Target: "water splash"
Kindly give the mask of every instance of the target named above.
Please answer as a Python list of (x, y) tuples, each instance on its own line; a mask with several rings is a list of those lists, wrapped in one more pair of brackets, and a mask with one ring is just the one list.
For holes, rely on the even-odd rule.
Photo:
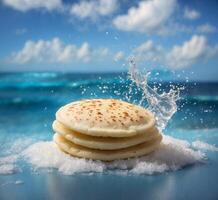
[(147, 109), (154, 113), (157, 123), (157, 128), (161, 131), (165, 128), (168, 122), (172, 117), (177, 110), (177, 106), (176, 102), (179, 98), (179, 93), (182, 88), (172, 84), (171, 83), (169, 91), (162, 90), (162, 84), (158, 81), (158, 86), (153, 88), (148, 84), (148, 79), (152, 73), (148, 72), (144, 72), (138, 70), (135, 63), (134, 58), (130, 58), (129, 65), (128, 76), (125, 75), (123, 76), (114, 77), (113, 80), (109, 79), (102, 80), (101, 77), (96, 81), (97, 87), (91, 90), (86, 84), (82, 89), (81, 94), (86, 96), (89, 98), (90, 96), (94, 98), (117, 98), (135, 104), (145, 107), (147, 104)]
[(171, 88), (168, 92), (163, 91), (160, 95), (157, 91), (157, 88), (154, 89), (148, 85), (148, 78), (150, 74), (150, 72), (143, 73), (136, 68), (136, 64), (134, 60), (134, 58), (131, 58), (129, 62), (129, 70), (128, 72), (129, 78), (132, 82), (129, 89), (129, 94), (131, 94), (133, 89), (132, 89), (135, 83), (136, 87), (142, 91), (142, 97), (138, 105), (142, 105), (146, 100), (148, 105), (148, 109), (155, 115), (157, 122), (157, 126), (161, 132), (164, 128), (165, 128), (168, 122), (176, 111), (177, 111), (177, 106), (176, 102), (179, 98), (179, 96), (180, 88), (175, 87)]

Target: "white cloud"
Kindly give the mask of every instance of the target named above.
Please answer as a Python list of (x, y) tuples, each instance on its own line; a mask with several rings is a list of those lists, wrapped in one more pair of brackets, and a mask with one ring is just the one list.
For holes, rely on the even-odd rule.
[(157, 62), (161, 62), (163, 59), (163, 48), (159, 45), (155, 45), (150, 39), (134, 49), (133, 52), (136, 55), (137, 59), (146, 61)]
[(33, 9), (38, 9), (43, 8), (50, 11), (56, 9), (58, 9), (62, 7), (62, 1), (60, 0), (3, 0), (3, 3), (8, 6), (13, 8), (14, 9), (25, 12), (26, 11)]
[(122, 15), (118, 16), (113, 20), (113, 25), (114, 23), (115, 27), (121, 30), (125, 31), (146, 32), (144, 33), (158, 32), (164, 25), (172, 14), (175, 9), (176, 4), (176, 0), (146, 0), (148, 1), (143, 1), (138, 4), (138, 7), (131, 7), (126, 15)]
[(106, 56), (107, 57), (110, 57), (111, 55), (111, 53), (109, 49), (105, 47), (101, 47), (94, 49), (92, 52), (92, 56), (94, 60), (104, 60)]
[(217, 31), (216, 27), (212, 25), (207, 23), (208, 24), (205, 24), (201, 25), (196, 28), (197, 32), (204, 33), (213, 33)]
[(125, 57), (125, 56), (124, 52), (120, 51), (118, 52), (114, 55), (114, 61), (117, 62), (118, 62), (124, 59)]
[(72, 5), (70, 13), (75, 16), (81, 19), (89, 18), (94, 19), (95, 19), (100, 16), (106, 16), (111, 14), (116, 11), (117, 7), (118, 9), (118, 4), (117, 0), (103, 0), (85, 1), (83, 0), (78, 3)]
[(100, 49), (99, 50), (99, 54), (103, 56), (107, 56), (110, 52), (108, 48), (102, 48)]
[(197, 11), (193, 9), (187, 8), (185, 8), (184, 13), (184, 18), (191, 20), (194, 20), (199, 18), (200, 17), (200, 13)]
[(159, 35), (166, 36), (170, 37), (168, 36), (183, 34), (183, 33), (190, 34), (200, 34), (205, 33), (203, 34), (211, 33), (215, 33), (217, 32), (217, 28), (214, 26), (208, 23), (202, 24), (197, 26), (193, 25), (189, 25), (180, 23), (172, 22), (173, 23), (168, 23), (163, 29), (159, 31)]
[(140, 45), (133, 50), (133, 53), (138, 61), (149, 61), (153, 63), (156, 63), (167, 66), (174, 69), (180, 69), (188, 67), (195, 63), (212, 57), (218, 55), (218, 45), (212, 46), (209, 45), (205, 36), (193, 35), (191, 39), (187, 41), (186, 41), (181, 45), (176, 45), (174, 46), (170, 49), (165, 49), (161, 46), (160, 45), (156, 45), (150, 40)]
[(26, 33), (27, 31), (27, 29), (25, 28), (19, 28), (21, 29), (16, 29), (15, 32), (16, 35), (22, 35)]
[(91, 53), (89, 44), (86, 42), (77, 50), (77, 55), (78, 59), (83, 61), (86, 62), (90, 61), (91, 57), (90, 59), (90, 55)]
[(91, 52), (89, 44), (85, 42), (80, 46), (82, 47), (76, 47), (78, 46), (72, 44), (66, 45), (58, 38), (55, 38), (51, 40), (40, 40), (35, 42), (33, 41), (27, 41), (24, 46), (20, 51), (13, 53), (13, 54), (10, 59), (10, 62), (21, 64), (30, 63), (30, 62), (39, 63), (66, 63), (71, 62), (75, 60), (86, 62), (90, 61), (91, 57)]
[(217, 54), (218, 50), (217, 46), (212, 47), (208, 45), (207, 38), (204, 36), (194, 35), (190, 40), (185, 42), (180, 46), (174, 46), (167, 56), (167, 60), (168, 64), (170, 67), (179, 69), (180, 68), (184, 68), (189, 66), (203, 59), (208, 58)]

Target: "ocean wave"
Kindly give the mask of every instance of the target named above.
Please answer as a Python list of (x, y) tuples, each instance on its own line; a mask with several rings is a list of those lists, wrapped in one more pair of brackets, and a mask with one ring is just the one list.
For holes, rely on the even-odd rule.
[(54, 78), (58, 76), (62, 76), (62, 74), (61, 73), (53, 72), (26, 72), (22, 73), (18, 72), (19, 73), (2, 73), (0, 74), (0, 78), (6, 80), (19, 80), (21, 78)]
[(191, 96), (193, 95), (188, 96), (186, 94), (183, 98), (187, 100), (194, 101), (203, 101), (201, 102), (210, 101), (218, 101), (218, 95), (199, 95)]
[[(9, 109), (13, 107), (13, 109), (19, 109), (25, 107), (27, 107), (31, 109), (36, 109), (41, 108), (47, 106), (51, 107), (59, 105), (62, 102), (58, 101), (54, 101), (54, 99), (44, 98), (23, 98), (18, 97), (14, 98), (0, 99), (0, 107), (3, 107), (5, 109), (9, 108)], [(16, 112), (15, 110), (14, 112)]]
[(42, 72), (44, 73), (36, 72), (29, 72), (27, 73), (23, 73), (22, 76), (27, 77), (43, 78), (54, 78), (58, 76), (59, 74), (60, 73), (50, 72)]
[[(69, 81), (42, 81), (38, 81), (18, 82), (20, 83), (14, 82), (0, 82), (0, 89), (8, 90), (13, 89), (30, 89), (28, 90), (39, 88), (44, 88), (48, 89), (53, 88), (63, 88), (68, 89), (66, 88), (73, 89), (71, 88), (90, 87), (102, 85), (107, 85), (124, 84), (123, 82), (122, 84), (119, 80), (109, 79), (97, 80), (99, 79), (95, 80), (87, 80)], [(126, 85), (127, 83), (127, 82), (125, 83)]]
[[(72, 89), (79, 90), (86, 89), (87, 93), (93, 89), (100, 92), (102, 86), (107, 88), (106, 91), (111, 94), (114, 90), (118, 90), (122, 92), (127, 92), (128, 88), (129, 82), (117, 80), (114, 80), (112, 77), (111, 79), (91, 80), (66, 81), (56, 81), (58, 82), (53, 81), (45, 82), (47, 81), (26, 82), (18, 83), (14, 82), (8, 83), (10, 82), (1, 83), (1, 80), (0, 83), (0, 93), (4, 91), (5, 92), (17, 92), (20, 90), (21, 94), (25, 89), (25, 92), (41, 92), (41, 95), (45, 94), (51, 91), (63, 91), (61, 90), (72, 92)], [(183, 92), (180, 96), (180, 102), (186, 101), (191, 102), (218, 102), (218, 95), (216, 94), (212, 95), (204, 94), (188, 95), (187, 93)], [(198, 92), (200, 93), (204, 93), (204, 91), (199, 90)], [(165, 88), (165, 85), (161, 86)]]
[[(53, 96), (53, 92), (54, 88), (50, 89), (52, 90), (47, 91), (43, 91), (39, 92), (37, 97), (33, 95), (30, 94), (32, 93), (19, 95), (19, 97), (8, 97), (0, 98), (0, 106), (3, 105), (19, 105), (23, 104), (28, 105), (42, 104), (42, 105), (50, 103), (54, 104), (61, 103), (66, 103), (69, 99), (69, 101), (72, 100), (72, 94), (69, 93), (72, 91), (64, 91), (58, 94)], [(192, 106), (193, 103), (198, 103), (196, 104), (201, 105), (205, 103), (208, 105), (212, 104), (210, 105), (214, 106), (217, 102), (218, 104), (218, 96), (208, 96), (203, 98), (193, 97), (188, 97), (186, 96), (178, 101), (179, 104), (184, 105), (184, 104)], [(85, 97), (81, 93), (80, 96), (76, 94), (76, 99), (80, 99), (81, 97)], [(103, 95), (99, 93), (98, 97), (108, 97), (108, 95)], [(137, 97), (135, 94), (135, 99), (136, 101)]]
[(0, 89), (4, 90), (17, 89), (28, 89), (32, 90), (30, 89), (43, 88), (53, 88), (66, 86), (66, 82), (65, 81), (59, 82), (61, 81), (55, 82), (44, 82), (46, 81), (42, 82), (38, 81), (34, 82), (35, 81), (31, 81), (27, 82), (23, 82), (19, 83), (15, 82), (9, 83), (10, 82), (0, 83)]

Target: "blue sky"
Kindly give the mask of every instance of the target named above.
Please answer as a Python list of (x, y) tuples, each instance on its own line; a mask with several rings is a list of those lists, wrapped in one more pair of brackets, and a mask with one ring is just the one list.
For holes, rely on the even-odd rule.
[(148, 69), (168, 69), (187, 74), (195, 79), (214, 80), (218, 80), (218, 2), (214, 0), (207, 1), (163, 0), (129, 1), (127, 0), (82, 0), (74, 1), (52, 0), (0, 0), (0, 71), (80, 71), (84, 72), (109, 71), (122, 71), (127, 69), (128, 58), (134, 56), (139, 66)]

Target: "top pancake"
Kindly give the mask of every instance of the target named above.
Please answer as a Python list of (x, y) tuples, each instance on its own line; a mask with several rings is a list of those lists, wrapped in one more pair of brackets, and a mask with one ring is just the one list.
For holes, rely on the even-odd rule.
[(70, 103), (62, 107), (57, 111), (56, 115), (56, 119), (64, 125), (69, 128), (75, 131), (85, 134), (94, 136), (111, 137), (127, 137), (132, 136), (143, 133), (149, 129), (155, 127), (155, 119), (152, 113), (145, 109), (139, 106), (134, 105), (123, 101), (112, 99), (91, 99), (89, 100), (84, 100)]

